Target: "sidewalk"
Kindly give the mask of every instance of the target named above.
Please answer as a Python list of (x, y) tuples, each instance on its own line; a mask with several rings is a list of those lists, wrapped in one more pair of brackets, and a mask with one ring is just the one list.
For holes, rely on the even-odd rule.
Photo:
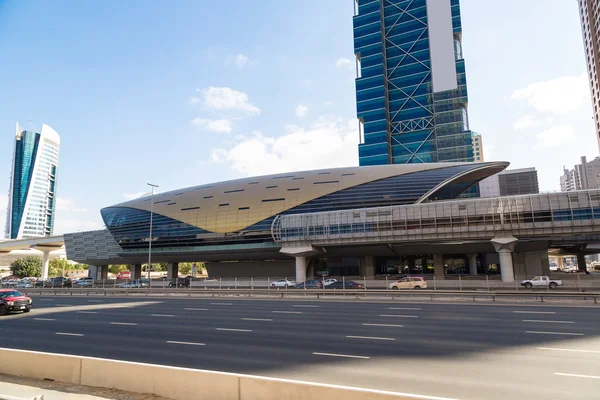
[(164, 398), (152, 395), (123, 392), (111, 389), (87, 387), (50, 381), (42, 381), (24, 378), (0, 375), (0, 399), (4, 395), (29, 400), (42, 395), (44, 400), (168, 400)]

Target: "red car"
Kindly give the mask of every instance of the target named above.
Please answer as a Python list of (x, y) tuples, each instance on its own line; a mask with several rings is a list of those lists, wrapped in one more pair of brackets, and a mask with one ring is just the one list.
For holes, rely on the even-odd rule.
[(2, 289), (0, 292), (0, 316), (5, 315), (11, 312), (17, 311), (21, 311), (25, 313), (30, 312), (32, 305), (32, 299), (28, 297), (22, 295), (19, 291), (12, 289)]

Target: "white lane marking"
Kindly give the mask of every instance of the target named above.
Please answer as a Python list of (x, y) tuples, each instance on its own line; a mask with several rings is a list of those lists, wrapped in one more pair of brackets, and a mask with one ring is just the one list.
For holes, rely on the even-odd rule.
[(139, 324), (135, 323), (119, 322), (112, 322), (109, 324), (114, 325), (121, 325), (132, 326), (136, 326)]
[(414, 308), (406, 307), (408, 308), (394, 307), (390, 307), (387, 309), (394, 310), (422, 310), (422, 308)]
[(527, 334), (541, 334), (556, 335), (565, 336), (563, 335), (578, 336), (582, 336), (585, 334), (581, 333), (574, 333), (558, 332), (554, 332), (534, 331), (526, 331)]
[(272, 311), (272, 313), (290, 314), (302, 314), (302, 312), (300, 311)]
[(151, 316), (158, 317), (173, 317), (176, 315), (162, 314), (151, 314)]
[(584, 375), (578, 374), (560, 373), (556, 372), (555, 375), (562, 376), (574, 377), (585, 378), (596, 379), (600, 379), (600, 376)]
[(184, 308), (184, 310), (195, 311), (206, 311), (209, 309), (203, 308)]
[(273, 321), (273, 319), (261, 318), (242, 318), (242, 320), (251, 321)]
[(377, 340), (394, 341), (397, 339), (393, 338), (374, 337), (358, 336), (347, 335), (346, 338), (354, 339), (358, 339)]
[(213, 302), (209, 304), (214, 305), (232, 305), (232, 303), (223, 303), (217, 302)]
[(293, 305), (293, 307), (297, 307), (310, 308), (318, 308), (321, 306), (317, 305)]
[(404, 327), (404, 325), (386, 324), (382, 324), (368, 323), (364, 323), (361, 325), (366, 326), (370, 326), (387, 327)]
[(544, 320), (522, 320), (523, 322), (540, 323), (551, 323), (568, 324), (574, 324), (574, 321), (562, 321)]
[(311, 353), (314, 355), (326, 356), (337, 357), (351, 358), (362, 359), (370, 359), (370, 357), (364, 356), (347, 355), (343, 354), (324, 353), (316, 352)]
[(589, 353), (600, 354), (600, 351), (592, 350), (569, 349), (557, 348), (539, 347), (535, 348), (539, 350), (558, 351), (572, 352)]
[(59, 332), (55, 332), (56, 335), (74, 336), (76, 336), (81, 337), (85, 335), (83, 334), (69, 333)]
[(92, 302), (101, 303), (104, 301), (102, 300), (88, 300), (88, 302)]
[(556, 314), (556, 312), (542, 311), (513, 311), (513, 313), (528, 314)]
[(48, 318), (34, 318), (34, 320), (45, 321), (56, 321), (56, 319)]
[(205, 346), (205, 344), (203, 343), (186, 342), (176, 341), (166, 341), (166, 343), (175, 344), (188, 345), (201, 346)]
[(95, 311), (77, 311), (77, 313), (86, 314), (97, 314), (97, 312)]
[(245, 329), (241, 329), (225, 328), (216, 328), (216, 330), (223, 331), (227, 331), (244, 332), (252, 332), (252, 330)]
[(389, 317), (406, 318), (418, 318), (418, 316), (410, 315), (396, 315), (382, 314), (381, 317)]

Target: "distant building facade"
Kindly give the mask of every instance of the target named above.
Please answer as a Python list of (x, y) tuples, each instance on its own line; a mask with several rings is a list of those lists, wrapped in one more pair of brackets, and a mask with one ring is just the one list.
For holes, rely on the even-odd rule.
[(472, 134), (469, 127), (467, 83), (462, 47), (462, 30), (459, 0), (354, 0), (355, 15), (353, 20), (354, 46), (357, 68), (356, 90), (357, 112), (360, 133), (359, 162), (361, 166), (371, 165), (449, 162), (474, 162)]
[(21, 129), (17, 122), (10, 183), (5, 232), (5, 239), (19, 239), (52, 235), (55, 215), (56, 193), (56, 184), (60, 146), (60, 138), (57, 132), (49, 126), (44, 124), (40, 132)]
[(477, 162), (484, 162), (483, 146), (482, 142), (482, 138), (480, 134), (474, 133), (472, 138), (474, 151), (474, 161)]
[(594, 113), (596, 136), (600, 148), (600, 88), (598, 82), (598, 74), (600, 70), (600, 1), (596, 0), (578, 0), (583, 39), (585, 51), (587, 68)]
[(586, 157), (582, 155), (580, 164), (575, 165), (573, 169), (563, 168), (563, 174), (560, 178), (561, 191), (567, 191), (591, 189), (595, 189), (600, 188), (600, 157), (596, 157), (593, 161), (588, 162)]
[(479, 184), (480, 192), (480, 196), (486, 198), (504, 196), (535, 194), (539, 194), (539, 184), (537, 172), (535, 168), (532, 167), (528, 168), (524, 168), (504, 171), (483, 180)]

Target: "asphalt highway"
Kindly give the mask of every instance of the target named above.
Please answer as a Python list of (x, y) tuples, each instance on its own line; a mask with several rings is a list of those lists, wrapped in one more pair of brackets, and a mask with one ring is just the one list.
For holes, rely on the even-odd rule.
[(80, 355), (249, 374), (461, 399), (596, 399), (600, 390), (600, 307), (579, 307), (339, 301), (200, 299), (57, 297), (34, 297), (34, 310), (28, 314), (15, 314), (0, 319), (1, 347)]

